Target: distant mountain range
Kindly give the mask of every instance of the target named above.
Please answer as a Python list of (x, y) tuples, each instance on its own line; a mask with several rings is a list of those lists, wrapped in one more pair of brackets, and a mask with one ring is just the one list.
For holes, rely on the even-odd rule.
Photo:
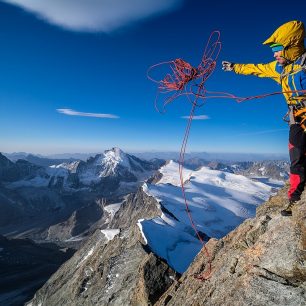
[(254, 178), (256, 177), (273, 179), (283, 181), (287, 180), (289, 177), (290, 165), (288, 161), (280, 160), (274, 160), (272, 161), (268, 160), (264, 161), (232, 162), (224, 162), (208, 161), (203, 159), (197, 158), (194, 158), (185, 160), (184, 166), (190, 169), (195, 170), (200, 168), (204, 166), (208, 167), (214, 170), (219, 170), (231, 173), (240, 174), (245, 176)]
[[(127, 154), (118, 148), (113, 148), (95, 156), (88, 158), (85, 162), (81, 160), (54, 160), (44, 159), (30, 155), (27, 156), (27, 160), (19, 159), (14, 163), (2, 155), (0, 155), (0, 179), (6, 182), (7, 187), (15, 188), (27, 186), (38, 187), (52, 187), (69, 191), (76, 191), (82, 188), (89, 188), (93, 190), (99, 189), (105, 196), (112, 193), (119, 188), (120, 184), (128, 183), (132, 186), (136, 182), (146, 179), (165, 162), (161, 160), (152, 160), (151, 162), (140, 159), (132, 155)], [(127, 185), (120, 187), (129, 187)], [(54, 164), (50, 165), (51, 161)]]
[(81, 160), (56, 164), (51, 166), (43, 166), (32, 163), (26, 160), (18, 160), (14, 163), (0, 153), (0, 233), (12, 237), (28, 237), (38, 240), (66, 240), (72, 237), (84, 234), (97, 226), (102, 226), (108, 219), (109, 214), (104, 208), (105, 204), (121, 202), (123, 197), (128, 194), (136, 191), (139, 186), (159, 169), (164, 162), (160, 160), (146, 161), (125, 153), (117, 147), (90, 158), (86, 161)]
[(67, 163), (72, 162), (77, 160), (79, 159), (71, 157), (65, 158), (59, 158), (47, 157), (39, 155), (31, 154), (22, 152), (20, 153), (5, 153), (1, 154), (3, 155), (12, 161), (15, 162), (20, 159), (25, 160), (31, 163), (42, 166), (46, 167), (49, 166), (56, 164), (63, 163)]
[[(239, 153), (229, 153), (187, 152), (186, 155), (186, 159), (190, 159), (194, 158), (207, 160), (207, 161), (230, 162), (234, 162), (238, 161), (241, 162), (246, 161), (283, 160), (288, 161), (288, 154), (269, 154)], [(44, 156), (39, 154), (34, 154), (21, 152), (13, 153), (3, 153), (6, 157), (13, 161), (17, 161), (18, 159), (22, 159), (27, 160), (36, 164), (46, 166), (55, 164), (60, 162), (53, 160), (61, 160), (61, 162), (67, 162), (77, 160), (81, 160), (85, 161), (89, 158), (98, 154), (99, 153), (74, 153), (52, 154)], [(158, 159), (171, 160), (178, 160), (180, 154), (179, 152), (171, 151), (167, 152), (163, 151), (157, 152), (156, 150), (151, 152), (130, 152), (129, 154), (145, 160)]]

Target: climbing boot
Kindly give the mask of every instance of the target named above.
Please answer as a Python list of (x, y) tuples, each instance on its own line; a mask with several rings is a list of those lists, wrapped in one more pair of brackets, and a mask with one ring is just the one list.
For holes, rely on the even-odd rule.
[(297, 201), (289, 200), (289, 204), (285, 209), (281, 211), (281, 215), (284, 216), (292, 216), (292, 210), (293, 206), (297, 203)]

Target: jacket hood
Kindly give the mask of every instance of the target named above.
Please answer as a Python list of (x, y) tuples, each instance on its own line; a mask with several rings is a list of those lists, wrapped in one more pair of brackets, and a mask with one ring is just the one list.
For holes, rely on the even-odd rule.
[(262, 43), (265, 45), (270, 45), (275, 43), (283, 45), (285, 49), (283, 52), (283, 56), (289, 60), (292, 61), (296, 60), (299, 57), (305, 52), (304, 42), (305, 34), (305, 30), (303, 22), (295, 20), (296, 21), (291, 21), (286, 23), (282, 25), (277, 29), (275, 31), (267, 40)]

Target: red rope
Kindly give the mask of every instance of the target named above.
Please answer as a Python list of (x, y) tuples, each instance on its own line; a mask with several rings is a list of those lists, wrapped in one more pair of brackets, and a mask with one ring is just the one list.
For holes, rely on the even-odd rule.
[[(185, 191), (183, 173), (185, 153), (192, 122), (195, 112), (196, 107), (204, 106), (204, 102), (198, 103), (199, 99), (204, 100), (214, 98), (228, 98), (233, 99), (238, 103), (254, 99), (258, 99), (281, 94), (302, 92), (306, 94), (306, 90), (299, 90), (269, 93), (255, 96), (245, 97), (238, 97), (232, 94), (225, 92), (215, 92), (206, 90), (205, 83), (212, 74), (216, 66), (217, 59), (221, 50), (220, 31), (213, 31), (210, 36), (207, 43), (200, 63), (196, 69), (192, 65), (181, 59), (176, 59), (172, 61), (162, 62), (152, 66), (148, 70), (147, 75), (150, 80), (158, 84), (158, 89), (154, 104), (156, 109), (160, 112), (157, 104), (160, 93), (166, 95), (163, 105), (163, 112), (165, 112), (165, 107), (170, 103), (180, 96), (186, 95), (189, 101), (192, 105), (183, 140), (181, 147), (179, 161), (179, 171), (182, 193), (188, 216), (190, 223), (202, 245), (208, 259), (208, 270), (204, 273), (194, 276), (201, 280), (206, 280), (210, 277), (212, 269), (211, 258), (205, 243), (200, 234), (193, 220), (189, 207)], [(151, 71), (155, 68), (166, 65), (170, 70), (162, 80), (156, 80), (150, 76)]]

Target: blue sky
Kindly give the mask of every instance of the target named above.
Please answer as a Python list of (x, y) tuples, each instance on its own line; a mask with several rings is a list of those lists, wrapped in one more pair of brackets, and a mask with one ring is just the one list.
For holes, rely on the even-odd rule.
[[(45, 0), (37, 2), (33, 0), (0, 0), (0, 152), (22, 151), (45, 154), (71, 152), (100, 152), (115, 145), (126, 151), (179, 151), (187, 122), (182, 116), (189, 116), (190, 104), (182, 98), (169, 105), (165, 114), (157, 113), (154, 107), (156, 87), (146, 76), (147, 69), (158, 62), (182, 58), (197, 67), (210, 33), (214, 30), (221, 31), (222, 48), (215, 71), (207, 84), (207, 90), (230, 92), (240, 97), (279, 91), (279, 86), (271, 80), (225, 73), (221, 69), (221, 60), (228, 60), (240, 63), (257, 63), (273, 61), (272, 52), (261, 43), (281, 24), (294, 19), (305, 20), (306, 1), (266, 1), (248, 2), (234, 1), (168, 0), (129, 0), (98, 1), (90, 0)], [(282, 95), (268, 98), (240, 103), (227, 99), (212, 99), (207, 101), (203, 107), (197, 110), (196, 115), (205, 115), (210, 119), (194, 120), (188, 144), (188, 151), (259, 153), (287, 153), (288, 126), (281, 120), (286, 111), (285, 101)], [(94, 117), (90, 114), (109, 114)]]

